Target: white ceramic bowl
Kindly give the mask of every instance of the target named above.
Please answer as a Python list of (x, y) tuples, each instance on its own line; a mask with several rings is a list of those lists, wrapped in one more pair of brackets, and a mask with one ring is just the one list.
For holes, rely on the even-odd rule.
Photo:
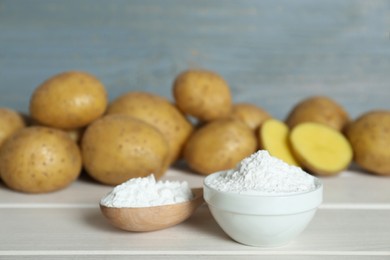
[(316, 189), (309, 192), (286, 195), (244, 195), (237, 193), (221, 192), (207, 185), (207, 181), (218, 176), (221, 172), (217, 172), (206, 177), (204, 181), (204, 198), (207, 203), (212, 215), (221, 228), (234, 240), (245, 245), (267, 247), (281, 246), (286, 244), (292, 240), (302, 232), (310, 222), (322, 200), (323, 190), (323, 186), (319, 179), (315, 178)]

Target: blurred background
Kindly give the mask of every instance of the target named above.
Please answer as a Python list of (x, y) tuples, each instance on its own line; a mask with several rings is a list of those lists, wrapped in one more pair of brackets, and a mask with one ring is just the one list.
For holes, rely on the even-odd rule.
[(137, 1), (113, 0), (69, 0), (65, 1), (47, 0), (0, 0), (0, 107), (8, 107), (27, 112), (30, 95), (37, 86), (50, 76), (68, 70), (83, 70), (94, 74), (105, 84), (111, 100), (119, 95), (132, 90), (143, 90), (158, 94), (173, 100), (171, 89), (173, 80), (178, 73), (189, 68), (203, 68), (216, 71), (226, 79), (232, 89), (234, 102), (248, 102), (261, 106), (276, 118), (284, 119), (294, 104), (306, 97), (313, 95), (328, 95), (342, 104), (353, 118), (372, 109), (390, 109), (390, 1), (344, 1), (337, 0), (317, 1), (301, 0), (297, 1), (217, 0), (141, 0)]

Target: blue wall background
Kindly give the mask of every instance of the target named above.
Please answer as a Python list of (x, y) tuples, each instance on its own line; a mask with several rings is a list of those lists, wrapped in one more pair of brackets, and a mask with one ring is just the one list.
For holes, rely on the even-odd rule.
[(228, 81), (233, 93), (235, 102), (250, 102), (261, 106), (277, 118), (284, 119), (294, 104), (308, 96), (321, 94), (330, 96), (342, 104), (353, 118), (371, 109), (390, 109), (390, 1), (332, 1), (265, 1), (173, 0), (159, 1), (155, 0), (135, 1), (113, 0), (56, 1), (42, 0), (27, 1), (19, 0), (0, 0), (0, 106), (12, 108), (27, 112), (30, 95), (36, 86), (52, 75), (67, 70), (84, 70), (95, 74), (106, 86), (111, 99), (123, 93), (133, 90), (146, 90), (172, 99), (171, 86), (174, 77), (183, 70), (198, 67), (210, 69), (219, 73)]

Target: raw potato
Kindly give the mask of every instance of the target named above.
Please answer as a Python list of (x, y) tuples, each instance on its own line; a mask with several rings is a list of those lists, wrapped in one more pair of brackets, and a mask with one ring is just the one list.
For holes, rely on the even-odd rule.
[(74, 129), (64, 130), (72, 140), (78, 144), (81, 142), (82, 137), (85, 130), (85, 128), (76, 128), (78, 129)]
[(314, 174), (328, 176), (337, 174), (348, 167), (352, 159), (352, 149), (348, 141), (342, 133), (328, 126), (318, 123), (306, 122), (298, 125), (292, 129), (290, 136), (290, 140), (293, 153), (298, 162), (305, 168)]
[(0, 108), (0, 147), (1, 147), (5, 140), (8, 138), (17, 131), (25, 127), (26, 125), (23, 116), (19, 113), (11, 109), (5, 108)]
[(354, 161), (362, 168), (378, 175), (390, 176), (390, 111), (369, 111), (359, 117), (348, 126), (346, 133), (347, 137), (351, 144), (354, 154)]
[(147, 92), (130, 92), (119, 96), (116, 100), (112, 101), (107, 110), (107, 114), (125, 114), (142, 120), (156, 127), (164, 135), (168, 142), (170, 153), (168, 161), (169, 165), (179, 158), (184, 145), (193, 130), (193, 126), (181, 112), (179, 109), (164, 98)]
[(276, 119), (267, 119), (261, 126), (258, 133), (259, 135), (260, 148), (268, 151), (271, 155), (280, 159), (291, 165), (299, 166), (299, 164), (292, 153), (289, 141), (289, 134), (290, 130), (286, 124)]
[(215, 172), (228, 169), (235, 167), (238, 162), (256, 151), (257, 147), (257, 140), (253, 131), (246, 125), (238, 120), (230, 119), (221, 119), (209, 123), (194, 132), (186, 144), (184, 151), (184, 158), (191, 169), (200, 174), (205, 175)]
[(288, 116), (286, 120), (287, 125), (291, 128), (301, 123), (308, 122), (314, 122), (326, 125), (340, 131), (347, 125), (349, 121), (349, 117), (347, 113), (342, 106), (335, 101), (328, 97), (324, 96), (313, 96), (302, 101), (297, 104), (292, 110)]
[(167, 141), (159, 130), (145, 122), (127, 115), (117, 115), (104, 116), (90, 124), (84, 133), (81, 144), (84, 167), (89, 175), (101, 183), (111, 185), (117, 185), (131, 178), (138, 177), (144, 177), (153, 173), (156, 178), (160, 178), (166, 169), (169, 150)]
[(183, 72), (176, 77), (173, 86), (173, 92), (176, 103), (180, 110), (187, 114), (192, 116), (202, 121), (210, 121), (227, 117), (230, 115), (232, 107), (232, 99), (230, 89), (225, 80), (221, 76), (214, 72), (205, 70), (189, 70)]
[(233, 104), (232, 113), (231, 115), (232, 117), (240, 120), (249, 126), (252, 130), (257, 130), (263, 122), (271, 117), (269, 113), (263, 109), (255, 105), (247, 103), (235, 103), (237, 104)]
[(6, 140), (0, 152), (0, 174), (2, 179), (6, 185), (15, 190), (28, 193), (43, 193), (55, 191), (64, 188), (74, 181), (80, 174), (82, 162), (80, 151), (77, 145), (71, 140), (67, 134), (60, 130), (44, 127), (33, 126), (22, 129)]
[(31, 97), (30, 102), (30, 113), (33, 118), (41, 124), (57, 128), (66, 129), (74, 129), (86, 126), (93, 121), (103, 115), (107, 106), (107, 94), (105, 88), (101, 82), (92, 75), (85, 72), (71, 71), (55, 75), (44, 82), (40, 86), (36, 88)]

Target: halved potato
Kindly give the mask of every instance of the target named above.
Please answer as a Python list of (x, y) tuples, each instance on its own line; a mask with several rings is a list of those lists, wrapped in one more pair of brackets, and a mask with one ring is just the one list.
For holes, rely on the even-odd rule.
[(297, 125), (293, 128), (290, 135), (290, 141), (293, 153), (298, 162), (312, 173), (320, 175), (336, 175), (348, 167), (352, 159), (352, 147), (342, 133), (332, 128), (322, 124), (316, 123), (308, 122)]
[(291, 165), (299, 166), (299, 164), (296, 160), (291, 150), (289, 139), (290, 130), (286, 124), (279, 120), (275, 119), (267, 119), (261, 126), (258, 133), (259, 137), (260, 147), (261, 148), (268, 151), (271, 155), (278, 158)]

